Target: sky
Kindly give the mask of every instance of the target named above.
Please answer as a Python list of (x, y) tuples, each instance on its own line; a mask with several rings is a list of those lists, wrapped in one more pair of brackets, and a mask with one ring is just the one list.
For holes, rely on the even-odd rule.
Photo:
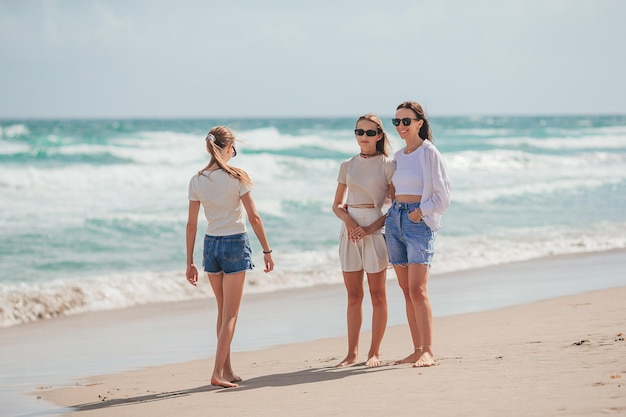
[(0, 118), (265, 117), (336, 117), (367, 113), (393, 114), (397, 105), (407, 99), (421, 103), (431, 115), (626, 114), (626, 1), (618, 0), (345, 0), (300, 2), (291, 0), (0, 0)]

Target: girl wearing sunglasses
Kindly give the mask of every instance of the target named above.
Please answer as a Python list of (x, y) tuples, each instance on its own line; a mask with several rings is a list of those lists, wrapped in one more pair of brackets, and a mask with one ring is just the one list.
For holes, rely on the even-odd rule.
[(274, 265), (269, 244), (265, 234), (263, 223), (256, 209), (251, 195), (252, 183), (247, 173), (241, 169), (228, 165), (229, 160), (236, 155), (234, 134), (226, 127), (218, 126), (211, 129), (206, 138), (206, 148), (211, 157), (209, 164), (192, 177), (189, 184), (189, 208), (186, 232), (187, 265), (186, 276), (189, 283), (195, 286), (198, 280), (198, 270), (193, 260), (199, 210), (202, 204), (208, 224), (204, 238), (203, 259), (203, 268), (207, 275), (216, 299), (218, 309), (217, 326), (217, 344), (214, 368), (210, 381), (212, 385), (227, 387), (238, 387), (237, 382), (242, 380), (233, 371), (230, 360), (230, 347), (234, 332), (244, 287), (245, 273), (254, 267), (251, 257), (251, 250), (246, 228), (246, 215), (263, 249), (265, 269), (266, 273), (273, 270)]
[(341, 266), (348, 299), (347, 314), (348, 342), (348, 354), (336, 367), (352, 365), (358, 361), (359, 336), (362, 320), (362, 302), (364, 294), (364, 271), (367, 276), (373, 311), (372, 320), (372, 339), (366, 362), (366, 366), (380, 366), (379, 350), (387, 323), (386, 280), (386, 270), (388, 263), (387, 251), (384, 238), (381, 232), (385, 217), (382, 211), (383, 204), (388, 196), (390, 184), (395, 167), (394, 162), (387, 158), (389, 145), (387, 136), (383, 129), (381, 120), (375, 114), (367, 114), (358, 118), (355, 128), (355, 138), (360, 149), (360, 153), (342, 163), (339, 170), (337, 187), (332, 211), (342, 221), (339, 250)]
[(406, 141), (406, 147), (395, 153), (396, 170), (392, 179), (392, 196), (393, 202), (385, 221), (386, 242), (390, 261), (393, 266), (405, 298), (407, 318), (414, 347), (413, 351), (406, 357), (395, 363), (412, 363), (414, 367), (425, 367), (434, 365), (435, 361), (432, 346), (432, 311), (427, 288), (429, 273), (429, 266), (432, 261), (435, 235), (440, 226), (441, 216), (449, 206), (451, 186), (441, 155), (433, 144), (432, 134), (428, 121), (421, 105), (408, 101), (397, 106), (396, 116), (392, 121), (400, 137)]

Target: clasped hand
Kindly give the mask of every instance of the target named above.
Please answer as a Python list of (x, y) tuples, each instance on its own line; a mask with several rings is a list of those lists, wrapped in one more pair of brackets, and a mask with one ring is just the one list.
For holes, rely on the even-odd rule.
[(365, 236), (371, 232), (368, 226), (364, 227), (360, 226), (349, 214), (347, 208), (345, 207), (341, 207), (347, 215), (343, 219), (347, 229), (349, 239), (354, 242), (357, 242)]
[(363, 227), (357, 224), (357, 223), (353, 221), (346, 225), (348, 230), (348, 234), (350, 241), (357, 242), (370, 233), (368, 229), (370, 227)]

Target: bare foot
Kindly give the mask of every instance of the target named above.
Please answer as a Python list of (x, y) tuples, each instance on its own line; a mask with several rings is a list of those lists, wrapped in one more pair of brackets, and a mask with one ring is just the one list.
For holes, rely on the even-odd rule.
[(242, 378), (237, 375), (233, 373), (229, 373), (231, 374), (226, 374), (224, 375), (224, 379), (229, 381), (232, 383), (234, 383), (242, 381)]
[(214, 377), (212, 377), (211, 380), (211, 385), (216, 386), (220, 386), (226, 388), (231, 388), (238, 387), (238, 384), (222, 379)]
[(419, 360), (422, 354), (421, 350), (415, 350), (414, 352), (403, 359), (395, 361), (394, 364), (414, 363)]
[(375, 367), (381, 366), (381, 363), (379, 358), (378, 355), (374, 355), (368, 359), (365, 364), (366, 366)]
[(421, 356), (413, 365), (413, 367), (429, 367), (435, 365), (436, 363), (432, 355), (428, 352), (424, 352)]
[(337, 368), (349, 366), (357, 362), (357, 358), (356, 355), (349, 355), (338, 364), (333, 367)]
[(225, 368), (224, 373), (224, 379), (231, 382), (238, 382), (242, 380), (240, 376), (235, 374), (232, 369), (226, 370)]

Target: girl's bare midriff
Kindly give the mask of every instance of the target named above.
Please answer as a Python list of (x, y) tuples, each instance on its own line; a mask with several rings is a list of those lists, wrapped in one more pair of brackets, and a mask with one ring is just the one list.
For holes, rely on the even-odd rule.
[(421, 202), (421, 195), (396, 195), (395, 197), (395, 201), (405, 203)]

